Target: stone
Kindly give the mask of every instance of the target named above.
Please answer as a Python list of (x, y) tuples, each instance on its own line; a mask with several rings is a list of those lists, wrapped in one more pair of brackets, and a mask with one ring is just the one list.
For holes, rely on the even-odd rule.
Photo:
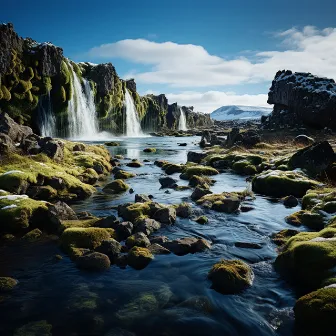
[(97, 83), (97, 92), (100, 96), (104, 96), (111, 92), (114, 88), (115, 86), (115, 82), (114, 78), (117, 76), (116, 71), (114, 67), (111, 63), (106, 63), (104, 64), (99, 64), (91, 68), (91, 69), (88, 75), (90, 79)]
[(61, 141), (57, 140), (53, 140), (52, 138), (46, 137), (41, 139), (38, 143), (41, 148), (41, 152), (45, 153), (47, 156), (56, 161), (63, 161), (64, 155), (64, 145)]
[(179, 217), (183, 218), (187, 218), (191, 216), (192, 210), (191, 205), (188, 203), (182, 202), (184, 203), (179, 204), (176, 208), (176, 215)]
[(291, 208), (292, 207), (296, 207), (299, 203), (297, 198), (291, 195), (289, 196), (285, 196), (287, 197), (283, 198), (283, 204), (287, 207)]
[(262, 247), (262, 245), (256, 243), (246, 242), (235, 242), (235, 246), (240, 248), (257, 249), (261, 249)]
[(206, 240), (201, 238), (189, 237), (185, 237), (187, 238), (182, 238), (162, 243), (162, 246), (166, 248), (175, 254), (181, 256), (191, 253), (195, 253), (202, 252), (206, 250), (211, 248), (211, 244)]
[(114, 263), (116, 259), (121, 252), (121, 244), (114, 239), (112, 238), (110, 238), (110, 239), (102, 241), (100, 246), (99, 246), (94, 250), (97, 252), (99, 252), (106, 255), (110, 258), (111, 263)]
[(230, 213), (232, 213), (238, 210), (241, 202), (238, 198), (232, 197), (228, 197), (212, 204), (212, 209), (219, 212)]
[(65, 188), (65, 183), (63, 179), (59, 177), (45, 177), (44, 180), (44, 184), (49, 186), (57, 190), (61, 190)]
[(157, 236), (150, 238), (150, 243), (153, 244), (157, 244), (162, 245), (167, 242), (169, 241), (168, 237), (164, 236)]
[(111, 226), (115, 231), (119, 240), (124, 240), (129, 237), (132, 233), (133, 229), (133, 225), (132, 223), (128, 221), (124, 222), (115, 221)]
[(127, 184), (121, 179), (117, 179), (106, 185), (103, 189), (103, 191), (110, 193), (121, 193), (127, 191), (129, 188), (128, 184)]
[(16, 279), (9, 277), (0, 277), (0, 292), (9, 292), (11, 291), (17, 286), (18, 282)]
[(313, 144), (298, 151), (289, 159), (288, 166), (292, 168), (292, 169), (299, 168), (306, 170), (309, 174), (316, 175), (326, 170), (327, 167), (336, 160), (335, 154), (331, 146), (328, 141), (321, 141)]
[(295, 137), (293, 141), (296, 145), (308, 146), (314, 143), (315, 140), (312, 138), (306, 135), (299, 135)]
[(209, 272), (208, 277), (212, 282), (212, 288), (221, 293), (226, 294), (233, 294), (238, 293), (246, 289), (252, 285), (254, 276), (251, 267), (245, 263), (240, 260), (221, 260), (219, 263), (215, 264)]
[(57, 202), (53, 204), (48, 204), (47, 206), (50, 214), (56, 217), (60, 220), (76, 220), (77, 218), (76, 214), (73, 209), (64, 202), (60, 201)]
[(201, 216), (196, 218), (195, 217), (195, 221), (198, 223), (203, 225), (204, 224), (208, 223), (208, 218), (205, 216)]
[(140, 270), (146, 267), (154, 258), (153, 254), (146, 248), (139, 247), (135, 246), (129, 251), (128, 256), (128, 264), (133, 268), (137, 270)]
[(161, 224), (155, 220), (150, 218), (142, 218), (140, 217), (136, 222), (134, 231), (137, 232), (141, 232), (148, 236), (155, 231), (159, 230), (161, 228)]
[(192, 194), (191, 195), (191, 199), (195, 201), (198, 200), (204, 196), (209, 194), (213, 194), (212, 193), (209, 189), (202, 188), (200, 187), (196, 187)]
[(83, 255), (76, 258), (75, 261), (76, 265), (78, 268), (87, 270), (92, 271), (103, 271), (109, 269), (111, 265), (109, 257), (107, 255), (97, 252), (90, 252), (88, 253)]
[(187, 157), (187, 161), (190, 162), (200, 163), (207, 155), (206, 153), (201, 153), (190, 151), (189, 153), (188, 151)]
[(75, 144), (73, 148), (73, 151), (85, 151), (85, 149), (86, 149), (84, 144), (80, 143), (76, 144)]
[(15, 144), (14, 142), (7, 134), (1, 133), (0, 134), (0, 154), (6, 154), (17, 151), (16, 150)]
[(135, 194), (135, 202), (142, 202), (140, 203), (150, 202), (151, 200), (152, 199), (148, 196), (143, 194)]
[(22, 126), (16, 123), (8, 114), (4, 113), (0, 113), (0, 133), (2, 133), (6, 135), (15, 143), (19, 143), (26, 137), (33, 133), (32, 129), (31, 128), (26, 126)]
[(153, 218), (161, 223), (171, 225), (175, 223), (176, 219), (176, 210), (172, 207), (167, 207), (159, 209), (154, 213)]
[(159, 183), (160, 183), (162, 188), (175, 188), (177, 185), (177, 180), (170, 177), (162, 177), (164, 178), (159, 178)]
[(128, 237), (125, 243), (127, 247), (131, 248), (135, 246), (143, 247), (147, 247), (151, 245), (150, 241), (149, 240), (146, 235), (142, 232), (138, 232)]
[(154, 243), (148, 247), (149, 251), (154, 255), (170, 254), (171, 252), (167, 249), (160, 245), (156, 243)]

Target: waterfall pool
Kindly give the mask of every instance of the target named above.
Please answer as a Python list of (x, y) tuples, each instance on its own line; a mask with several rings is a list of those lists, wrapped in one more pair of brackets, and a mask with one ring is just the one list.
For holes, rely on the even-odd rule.
[[(113, 195), (104, 193), (101, 188), (113, 178), (113, 174), (98, 187), (97, 193), (90, 198), (71, 205), (76, 212), (88, 211), (95, 215), (104, 216), (116, 214), (115, 205), (133, 201), (135, 193), (152, 194), (158, 203), (175, 204), (184, 201), (190, 202), (199, 214), (204, 214), (210, 219), (207, 224), (201, 225), (189, 219), (177, 218), (175, 225), (163, 227), (155, 234), (176, 238), (190, 236), (202, 237), (212, 242), (212, 248), (206, 252), (181, 256), (171, 255), (159, 255), (143, 270), (137, 271), (129, 267), (121, 269), (114, 265), (104, 273), (90, 273), (79, 270), (58, 248), (57, 241), (45, 240), (31, 244), (21, 243), (0, 247), (0, 273), (18, 279), (19, 284), (13, 292), (4, 298), (0, 295), (0, 335), (12, 335), (14, 330), (30, 322), (44, 320), (52, 325), (52, 335), (211, 335), (280, 335), (293, 336), (293, 308), (295, 301), (295, 292), (273, 269), (272, 264), (277, 254), (276, 249), (270, 238), (272, 234), (290, 226), (283, 219), (297, 209), (288, 209), (273, 200), (259, 196), (250, 204), (254, 209), (249, 212), (229, 215), (206, 210), (195, 205), (190, 199), (191, 190), (181, 191), (170, 190), (168, 195), (160, 186), (158, 179), (165, 173), (153, 163), (156, 159), (163, 159), (177, 163), (185, 163), (189, 150), (198, 150), (199, 137), (150, 137), (146, 138), (119, 138), (120, 146), (108, 148), (112, 155), (119, 154), (124, 156), (123, 164), (134, 158), (150, 160), (139, 168), (129, 168), (123, 165), (123, 169), (135, 172), (137, 176), (126, 181), (135, 192)], [(223, 295), (213, 290), (207, 276), (209, 269), (222, 258), (239, 258), (251, 265), (255, 276), (252, 287), (237, 295)], [(248, 186), (245, 178), (228, 172), (215, 176), (216, 183), (211, 189), (215, 192), (242, 190)], [(234, 246), (237, 241), (261, 244), (261, 249), (238, 248)], [(156, 153), (143, 153), (145, 147), (156, 147)], [(63, 260), (55, 261), (55, 254), (62, 254)], [(179, 180), (178, 185), (187, 185), (187, 181)], [(181, 142), (188, 144), (184, 147), (178, 146)], [(178, 179), (178, 173), (171, 176)]]

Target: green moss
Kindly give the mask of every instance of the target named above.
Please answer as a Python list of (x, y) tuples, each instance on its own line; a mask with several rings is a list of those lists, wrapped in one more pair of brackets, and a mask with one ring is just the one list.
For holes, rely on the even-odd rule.
[(212, 286), (215, 290), (225, 294), (229, 294), (239, 292), (243, 290), (252, 285), (253, 277), (253, 273), (250, 267), (245, 263), (240, 260), (221, 260), (220, 262), (215, 264), (211, 269), (208, 274), (208, 278), (212, 280), (213, 286)]
[(336, 288), (323, 288), (308, 294), (300, 298), (296, 303), (294, 308), (296, 325), (301, 333), (308, 336), (323, 335), (330, 335), (334, 334), (336, 310)]
[(98, 218), (91, 218), (89, 219), (71, 220), (62, 220), (61, 223), (60, 231), (62, 232), (67, 229), (70, 228), (88, 228), (94, 226), (94, 224), (100, 219)]
[(114, 175), (115, 178), (118, 179), (128, 179), (136, 176), (136, 174), (122, 170), (118, 170)]
[(11, 94), (7, 88), (3, 85), (1, 85), (1, 93), (2, 99), (7, 100), (5, 101), (10, 101), (11, 99)]
[(208, 189), (210, 188), (210, 186), (214, 184), (214, 180), (211, 179), (211, 178), (204, 176), (199, 176), (193, 175), (189, 180), (189, 185), (193, 187), (197, 187), (197, 186)]
[(85, 248), (94, 249), (100, 245), (102, 241), (111, 238), (114, 234), (113, 229), (95, 228), (90, 227), (88, 228), (83, 228), (73, 227), (65, 230), (62, 234), (60, 240), (62, 246), (66, 251), (72, 246), (78, 248)]
[(42, 231), (36, 228), (36, 229), (33, 230), (25, 234), (22, 238), (23, 239), (29, 241), (34, 241), (38, 239), (42, 236)]
[(201, 216), (195, 219), (196, 222), (200, 224), (204, 224), (208, 223), (208, 219), (207, 217), (203, 215), (204, 216)]
[(281, 197), (285, 196), (292, 195), (296, 197), (301, 197), (310, 189), (315, 186), (318, 187), (318, 182), (309, 179), (302, 175), (302, 174), (290, 171), (291, 172), (285, 172), (277, 170), (273, 171), (267, 171), (254, 177), (252, 181), (252, 190), (259, 193), (271, 196)]
[(288, 223), (296, 226), (305, 225), (312, 229), (316, 230), (320, 230), (325, 227), (324, 218), (321, 214), (317, 213), (314, 213), (306, 210), (302, 210), (297, 212), (296, 212), (286, 217), (286, 222)]
[(69, 301), (67, 307), (71, 312), (76, 313), (82, 313), (86, 311), (92, 311), (97, 309), (98, 307), (98, 302), (99, 298), (97, 294), (89, 291), (87, 290), (82, 290), (78, 289), (73, 293), (69, 299)]
[(137, 220), (138, 218), (143, 217), (147, 217), (150, 213), (151, 210), (150, 207), (151, 202), (146, 202), (144, 203), (139, 202), (135, 203), (129, 204), (125, 206), (120, 206), (118, 210), (120, 216), (125, 220), (133, 222)]
[(239, 161), (235, 162), (232, 166), (232, 169), (236, 172), (243, 175), (254, 175), (258, 172), (257, 171), (256, 167), (246, 160), (241, 160), (243, 161)]
[(43, 321), (31, 322), (21, 327), (14, 332), (14, 336), (36, 336), (40, 335), (47, 336), (52, 336), (52, 325), (47, 322), (46, 320), (41, 320)]
[(322, 281), (330, 276), (329, 271), (336, 266), (336, 228), (326, 228), (319, 232), (304, 232), (296, 234), (294, 237), (290, 238), (284, 246), (281, 252), (277, 258), (275, 264), (276, 269), (280, 272), (291, 277), (300, 284), (302, 288), (316, 288), (320, 285)]
[(187, 167), (185, 168), (181, 177), (188, 179), (190, 179), (193, 175), (200, 176), (207, 176), (216, 175), (220, 173), (215, 169), (211, 167), (203, 166), (190, 166), (192, 167)]
[(129, 252), (128, 255), (128, 264), (135, 269), (142, 269), (146, 267), (154, 257), (150, 251), (146, 248), (134, 246)]
[(119, 193), (127, 191), (129, 189), (129, 185), (125, 183), (122, 179), (118, 179), (113, 181), (104, 187), (103, 190), (106, 192)]
[(284, 229), (277, 233), (272, 236), (272, 239), (275, 244), (281, 246), (285, 244), (289, 239), (299, 233), (299, 231), (290, 229)]
[(63, 60), (61, 63), (61, 69), (60, 74), (61, 78), (61, 82), (65, 84), (69, 84), (71, 81), (71, 74), (69, 70), (69, 68), (66, 62)]
[(174, 164), (170, 163), (166, 162), (168, 163), (163, 164), (162, 168), (166, 173), (166, 174), (170, 175), (178, 172), (182, 172), (185, 166), (180, 164)]
[(12, 278), (8, 277), (0, 277), (0, 292), (8, 292), (13, 290), (14, 288), (18, 283), (18, 281)]

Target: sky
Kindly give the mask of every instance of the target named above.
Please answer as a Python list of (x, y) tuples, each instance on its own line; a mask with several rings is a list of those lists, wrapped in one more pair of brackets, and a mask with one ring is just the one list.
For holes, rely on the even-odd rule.
[(63, 48), (65, 56), (77, 62), (88, 61), (95, 63), (111, 62), (122, 79), (135, 78), (138, 92), (143, 95), (149, 93), (165, 93), (170, 103), (176, 102), (181, 105), (194, 106), (197, 111), (210, 112), (224, 105), (242, 105), (267, 106), (267, 93), (276, 72), (283, 69), (308, 72), (317, 75), (336, 79), (336, 0), (283, 0), (279, 1), (249, 0), (240, 1), (212, 0), (132, 0), (86, 1), (60, 0), (51, 2), (36, 0), (32, 1), (0, 0), (0, 22), (12, 22), (16, 31), (20, 36), (33, 38), (39, 42), (50, 42)]

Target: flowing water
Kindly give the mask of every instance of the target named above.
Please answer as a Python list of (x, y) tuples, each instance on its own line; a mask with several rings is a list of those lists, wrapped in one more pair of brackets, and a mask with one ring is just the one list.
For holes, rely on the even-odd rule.
[(79, 78), (71, 66), (70, 67), (73, 78), (73, 95), (68, 105), (68, 116), (69, 138), (74, 139), (94, 139), (98, 138), (98, 125), (94, 101), (94, 97), (90, 82), (83, 78), (82, 81), (83, 81), (84, 91), (81, 82)]
[(52, 136), (50, 137), (56, 136), (57, 132), (56, 127), (56, 121), (55, 117), (53, 113), (51, 100), (50, 95), (50, 91), (48, 91), (48, 94), (44, 96), (41, 96), (38, 105), (38, 111), (40, 130), (42, 136)]
[(184, 131), (188, 130), (187, 129), (186, 118), (185, 113), (181, 107), (180, 109), (180, 113), (179, 124), (178, 129)]
[(141, 127), (138, 114), (132, 97), (129, 92), (127, 88), (125, 91), (126, 118), (126, 133), (127, 137), (140, 137), (144, 135), (141, 129)]
[[(21, 242), (16, 245), (0, 248), (0, 265), (1, 275), (13, 276), (19, 280), (19, 285), (10, 295), (0, 297), (0, 335), (11, 335), (14, 329), (32, 321), (46, 320), (53, 325), (53, 335), (130, 335), (118, 333), (116, 328), (127, 330), (138, 336), (157, 335), (253, 335), (258, 336), (275, 335), (292, 336), (293, 318), (292, 308), (295, 302), (295, 294), (291, 287), (284, 282), (273, 269), (272, 264), (277, 254), (276, 249), (270, 238), (271, 234), (290, 227), (283, 218), (298, 209), (289, 209), (271, 199), (259, 196), (249, 202), (254, 209), (250, 212), (235, 214), (218, 213), (198, 207), (190, 199), (191, 191), (171, 191), (166, 195), (166, 189), (160, 189), (159, 179), (164, 173), (152, 163), (157, 159), (165, 159), (171, 162), (186, 163), (188, 150), (199, 150), (196, 137), (185, 138), (163, 137), (164, 138), (119, 139), (120, 147), (109, 148), (111, 154), (121, 154), (125, 156), (122, 164), (127, 163), (129, 158), (150, 159), (142, 168), (132, 169), (122, 165), (123, 169), (137, 173), (136, 177), (127, 181), (136, 193), (152, 194), (155, 201), (167, 204), (174, 204), (184, 201), (190, 202), (197, 213), (206, 215), (209, 219), (208, 225), (201, 225), (189, 219), (177, 218), (175, 225), (162, 227), (155, 235), (166, 235), (171, 239), (189, 236), (202, 237), (212, 242), (212, 248), (205, 252), (183, 256), (167, 255), (156, 256), (146, 269), (137, 271), (129, 267), (121, 269), (113, 265), (108, 271), (101, 273), (90, 273), (78, 270), (65, 254), (59, 250), (56, 242), (45, 241), (25, 245)], [(222, 258), (239, 258), (250, 264), (255, 274), (253, 286), (242, 293), (235, 295), (223, 295), (213, 290), (207, 276), (209, 269)], [(90, 198), (72, 205), (76, 212), (87, 211), (99, 216), (116, 215), (115, 205), (134, 200), (134, 194), (126, 193), (119, 195), (104, 194), (102, 187), (114, 177), (110, 176), (107, 181), (101, 182), (97, 192)], [(211, 188), (214, 193), (246, 189), (247, 185), (245, 178), (227, 172), (215, 176), (216, 184)], [(251, 242), (261, 244), (261, 249), (236, 248), (234, 242)], [(145, 147), (157, 147), (157, 153), (143, 153)], [(173, 174), (179, 185), (187, 185), (187, 181), (177, 179), (180, 174)], [(63, 260), (55, 262), (54, 254), (63, 254)], [(178, 146), (179, 141), (188, 143), (186, 148)]]

